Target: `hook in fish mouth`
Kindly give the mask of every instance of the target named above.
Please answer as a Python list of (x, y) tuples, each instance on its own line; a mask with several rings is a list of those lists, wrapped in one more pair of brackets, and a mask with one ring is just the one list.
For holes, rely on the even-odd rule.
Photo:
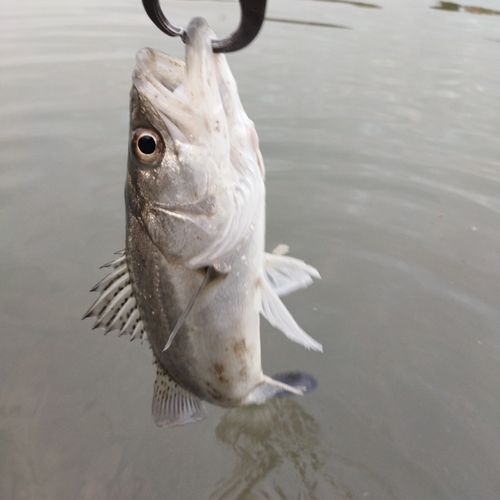
[[(236, 31), (227, 37), (220, 40), (213, 40), (212, 45), (213, 51), (217, 53), (225, 53), (237, 51), (245, 47), (251, 43), (257, 35), (260, 30), (264, 20), (265, 10), (267, 0), (239, 0), (241, 11), (241, 19), (240, 24)], [(176, 26), (169, 22), (163, 13), (159, 4), (159, 0), (142, 0), (146, 12), (155, 25), (163, 32), (172, 37), (179, 36), (185, 43), (187, 35), (184, 28)]]

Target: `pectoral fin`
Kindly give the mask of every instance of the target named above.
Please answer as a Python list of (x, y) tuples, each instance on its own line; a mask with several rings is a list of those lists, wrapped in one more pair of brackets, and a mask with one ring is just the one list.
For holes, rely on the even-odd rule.
[(320, 275), (316, 269), (301, 260), (283, 255), (273, 253), (265, 253), (265, 264), (264, 269), (266, 280), (278, 296), (283, 296), (310, 285), (313, 281), (312, 277), (320, 279)]
[(301, 329), (269, 283), (266, 278), (262, 277), (260, 281), (261, 287), (261, 313), (269, 322), (273, 326), (279, 329), (291, 340), (302, 345), (308, 349), (322, 352), (322, 345), (309, 336), (305, 331)]
[(210, 278), (213, 273), (213, 269), (209, 266), (206, 270), (204, 279), (200, 286), (192, 297), (186, 308), (182, 314), (179, 318), (173, 330), (170, 335), (164, 348), (162, 352), (165, 352), (169, 348), (180, 329), (186, 320), (187, 317), (194, 306), (200, 294), (208, 282)]
[(176, 426), (184, 425), (204, 419), (206, 416), (206, 412), (201, 400), (175, 382), (164, 370), (160, 365), (157, 365), (157, 373), (154, 388), (154, 392), (152, 406), (152, 412), (153, 418), (157, 426)]

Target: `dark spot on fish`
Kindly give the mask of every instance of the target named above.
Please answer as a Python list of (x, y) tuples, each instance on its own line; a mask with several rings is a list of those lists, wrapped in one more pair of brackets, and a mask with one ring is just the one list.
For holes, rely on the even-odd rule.
[(212, 398), (217, 401), (222, 401), (224, 398), (223, 394), (219, 391), (207, 383), (207, 394)]
[(222, 364), (215, 362), (213, 365), (215, 371), (217, 375), (220, 375), (224, 373), (224, 367)]
[(234, 344), (233, 346), (233, 350), (237, 358), (238, 357), (241, 361), (244, 356), (244, 355), (247, 350), (245, 339), (242, 339)]
[(229, 379), (225, 376), (224, 377), (224, 372), (225, 370), (223, 365), (219, 363), (215, 362), (213, 364), (213, 369), (218, 379), (221, 384), (225, 384), (229, 383)]

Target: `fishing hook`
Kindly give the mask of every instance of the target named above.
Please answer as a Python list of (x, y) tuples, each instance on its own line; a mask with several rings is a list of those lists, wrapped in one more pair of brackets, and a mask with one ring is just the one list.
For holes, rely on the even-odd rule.
[[(217, 53), (222, 53), (233, 52), (242, 49), (252, 42), (259, 32), (264, 20), (266, 4), (266, 0), (239, 0), (241, 12), (241, 19), (240, 24), (236, 31), (227, 37), (220, 40), (213, 40), (212, 45), (213, 51)], [(142, 0), (143, 6), (152, 22), (163, 32), (172, 37), (179, 36), (185, 42), (186, 33), (184, 28), (173, 25), (167, 20), (160, 7), (159, 0)]]

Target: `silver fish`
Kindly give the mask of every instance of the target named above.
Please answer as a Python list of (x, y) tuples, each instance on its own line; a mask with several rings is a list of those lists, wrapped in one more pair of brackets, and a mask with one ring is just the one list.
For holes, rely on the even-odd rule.
[(306, 388), (264, 376), (261, 365), (260, 314), (292, 340), (319, 352), (323, 348), (299, 327), (278, 297), (312, 284), (312, 277), (319, 278), (317, 270), (298, 259), (264, 252), (265, 214), (264, 166), (254, 125), (244, 112), (234, 80), (224, 55), (213, 53), (210, 41), (215, 36), (203, 18), (194, 18), (187, 29), (185, 63), (153, 49), (145, 48), (137, 52), (130, 103), (130, 145), (125, 193), (127, 226), (126, 249), (109, 265), (113, 271), (93, 288), (101, 294), (84, 317), (97, 317), (95, 326), (149, 340), (157, 367), (153, 401), (153, 417), (158, 426), (181, 425), (203, 419), (206, 414), (201, 400), (227, 407), (258, 404), (283, 393), (302, 394)]

